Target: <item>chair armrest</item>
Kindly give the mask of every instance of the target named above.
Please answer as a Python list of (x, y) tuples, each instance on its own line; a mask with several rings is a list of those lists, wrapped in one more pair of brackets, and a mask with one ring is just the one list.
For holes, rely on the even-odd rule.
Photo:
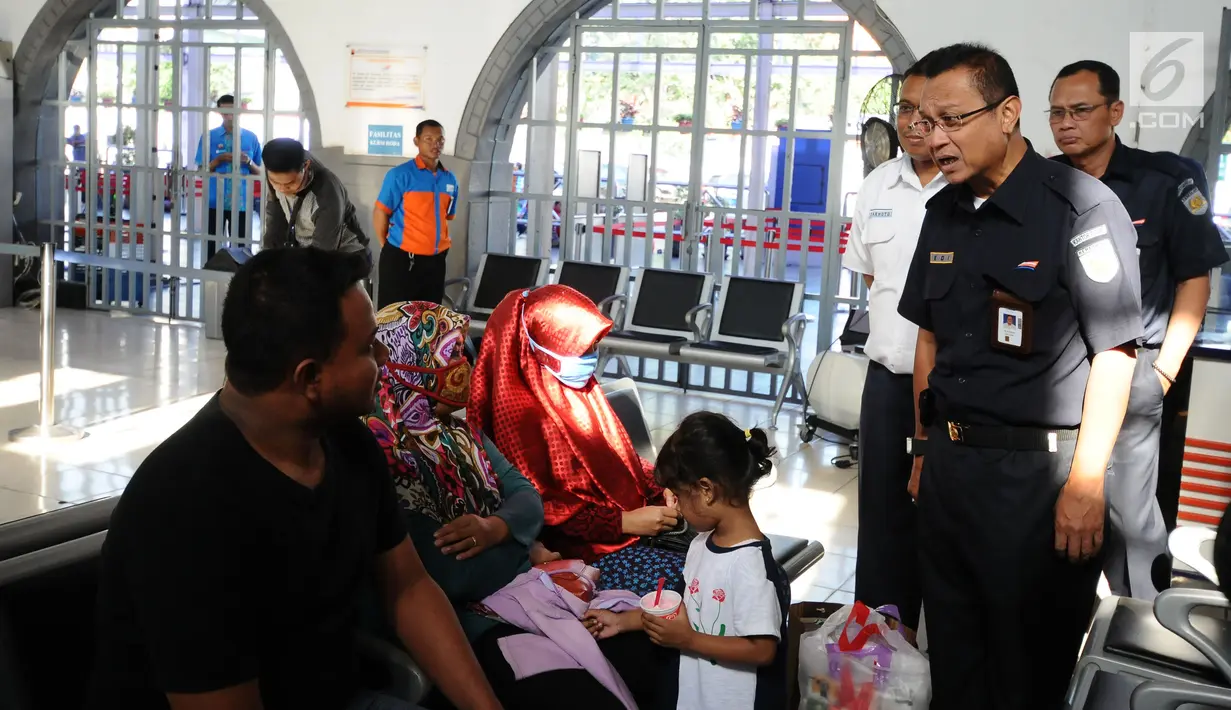
[(1195, 703), (1221, 708), (1231, 708), (1231, 690), (1190, 683), (1147, 681), (1134, 689), (1130, 701), (1130, 710), (1177, 710), (1183, 705)]
[(708, 340), (711, 323), (710, 320), (712, 316), (707, 316), (706, 322), (704, 328), (698, 325), (697, 320), (699, 315), (704, 312), (708, 312), (712, 314), (712, 304), (706, 303), (691, 308), (685, 315), (685, 319), (693, 333), (695, 338), (695, 342), (703, 342)]
[[(599, 301), (597, 307), (601, 313), (606, 309), (609, 318), (613, 321), (615, 330), (623, 330), (624, 326), (624, 321), (628, 304), (628, 297), (623, 294), (615, 294)], [(618, 315), (614, 306), (619, 303)]]
[(1179, 526), (1168, 537), (1168, 549), (1174, 558), (1197, 572), (1213, 583), (1218, 584), (1218, 575), (1211, 561), (1201, 555), (1201, 545), (1205, 542), (1214, 540), (1216, 536), (1216, 531), (1212, 529), (1198, 526)]
[(797, 348), (802, 344), (802, 336), (807, 324), (813, 321), (814, 317), (808, 314), (800, 312), (788, 318), (783, 324), (782, 329), (782, 336), (787, 339), (791, 346)]
[(363, 659), (386, 670), (390, 678), (390, 687), (381, 690), (413, 705), (421, 702), (431, 687), (431, 683), (427, 676), (404, 650), (365, 631), (355, 631), (355, 646), (357, 654)]
[(444, 281), (444, 289), (447, 291), (450, 287), (460, 285), (462, 286), (458, 298), (452, 298), (446, 294), (445, 297), (446, 303), (444, 304), (453, 310), (460, 312), (466, 308), (467, 302), (467, 295), (471, 287), (471, 280), (467, 277), (460, 277)]
[(1206, 636), (1195, 628), (1190, 617), (1195, 606), (1206, 606), (1227, 609), (1231, 606), (1226, 596), (1221, 591), (1183, 587), (1178, 587), (1165, 590), (1156, 597), (1153, 607), (1155, 616), (1160, 624), (1190, 644), (1208, 658), (1230, 684), (1231, 682), (1231, 661), (1224, 652)]

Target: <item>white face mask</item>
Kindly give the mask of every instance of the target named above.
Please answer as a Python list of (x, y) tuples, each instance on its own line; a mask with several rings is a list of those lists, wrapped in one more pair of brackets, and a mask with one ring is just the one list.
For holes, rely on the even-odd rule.
[(559, 367), (555, 368), (545, 365), (543, 366), (563, 384), (574, 389), (581, 389), (588, 385), (596, 373), (598, 361), (597, 352), (579, 356), (567, 356), (556, 353), (538, 344), (529, 333), (525, 322), (523, 305), (522, 318), (523, 331), (530, 345), (533, 350), (544, 353), (559, 363)]

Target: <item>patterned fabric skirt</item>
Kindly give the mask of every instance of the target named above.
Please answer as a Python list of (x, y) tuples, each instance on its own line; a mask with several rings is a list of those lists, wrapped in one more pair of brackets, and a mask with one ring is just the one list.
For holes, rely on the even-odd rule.
[(642, 596), (656, 590), (658, 579), (664, 576), (667, 581), (665, 587), (683, 594), (684, 584), (682, 571), (686, 555), (682, 552), (647, 546), (639, 543), (602, 557), (592, 565), (601, 571), (597, 590), (627, 590)]

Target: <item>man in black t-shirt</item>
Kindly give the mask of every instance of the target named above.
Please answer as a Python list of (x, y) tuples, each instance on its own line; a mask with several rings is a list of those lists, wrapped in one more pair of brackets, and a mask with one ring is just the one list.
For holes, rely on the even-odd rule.
[(359, 284), (369, 271), (362, 255), (307, 249), (263, 251), (241, 268), (230, 285), (223, 312), (227, 383), (196, 417), (156, 449), (138, 469), (116, 508), (104, 548), (98, 615), (98, 653), (89, 707), (135, 710), (143, 708), (264, 710), (410, 708), (410, 704), (360, 690), (353, 646), (356, 603), (371, 573), (384, 597), (402, 642), (458, 708), (498, 708), (446, 597), (426, 573), (405, 532), (382, 451), (357, 417), (370, 409), (386, 350), (376, 340), (372, 304)]

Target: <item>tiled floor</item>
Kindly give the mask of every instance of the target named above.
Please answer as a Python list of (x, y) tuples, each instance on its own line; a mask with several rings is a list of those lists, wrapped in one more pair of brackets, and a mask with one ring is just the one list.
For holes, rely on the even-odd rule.
[[(62, 310), (57, 313), (56, 420), (87, 431), (85, 439), (41, 450), (35, 445), (7, 443), (7, 431), (37, 422), (38, 372), (38, 313), (8, 308), (0, 311), (0, 468), (0, 524), (86, 500), (118, 494), (148, 452), (190, 418), (222, 383), (225, 352), (221, 342), (207, 340), (200, 328), (190, 325), (170, 325), (147, 319), (114, 317), (104, 313)], [(797, 436), (799, 408), (787, 406), (780, 416), (778, 430), (770, 433), (778, 451), (775, 473), (754, 493), (753, 508), (765, 532), (821, 540), (827, 555), (793, 584), (794, 600), (851, 601), (856, 550), (857, 468), (840, 469), (830, 463), (846, 449), (820, 440), (804, 446)], [(652, 386), (639, 388), (656, 444), (662, 444), (686, 414), (703, 409), (723, 412), (745, 427), (768, 427), (771, 403), (709, 394), (693, 394)]]

